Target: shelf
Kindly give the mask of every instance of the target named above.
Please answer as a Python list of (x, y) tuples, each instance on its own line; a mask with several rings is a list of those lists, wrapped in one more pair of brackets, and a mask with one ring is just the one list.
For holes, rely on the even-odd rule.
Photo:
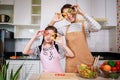
[(4, 24), (13, 25), (13, 23), (4, 22), (6, 23), (4, 23), (0, 22), (0, 24)]
[(40, 13), (41, 9), (40, 11), (40, 6), (32, 6), (32, 14), (40, 14), (41, 12)]
[(12, 5), (0, 5), (0, 14), (4, 14), (9, 16), (10, 18), (9, 22), (7, 23), (13, 23), (13, 15), (14, 9), (13, 11), (14, 6)]
[(31, 20), (31, 24), (36, 25), (40, 25), (41, 18), (40, 14), (41, 16), (41, 0), (32, 0), (32, 9)]
[(41, 4), (41, 0), (32, 0), (32, 4), (39, 4), (37, 5)]

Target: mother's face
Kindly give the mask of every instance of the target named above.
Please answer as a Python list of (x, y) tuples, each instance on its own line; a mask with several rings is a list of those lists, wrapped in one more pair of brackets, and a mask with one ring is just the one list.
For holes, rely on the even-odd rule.
[(62, 14), (64, 18), (66, 18), (67, 21), (73, 23), (76, 21), (76, 13), (73, 9), (69, 8), (65, 8), (64, 10), (63, 8), (63, 13)]

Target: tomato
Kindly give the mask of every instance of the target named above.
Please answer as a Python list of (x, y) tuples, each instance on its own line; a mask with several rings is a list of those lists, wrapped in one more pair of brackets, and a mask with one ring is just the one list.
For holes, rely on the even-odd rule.
[(103, 63), (100, 67), (101, 70), (103, 70), (104, 65)]
[(111, 67), (111, 71), (116, 72), (117, 71), (117, 67)]
[(120, 66), (118, 66), (116, 67), (118, 72), (120, 72)]
[(116, 66), (120, 66), (120, 61), (116, 61)]

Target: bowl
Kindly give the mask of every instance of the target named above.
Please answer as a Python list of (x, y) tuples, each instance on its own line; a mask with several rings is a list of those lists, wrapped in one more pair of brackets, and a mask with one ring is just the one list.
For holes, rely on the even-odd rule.
[(98, 67), (96, 66), (91, 66), (84, 64), (79, 64), (81, 65), (77, 65), (78, 73), (79, 71), (79, 76), (83, 78), (92, 79), (97, 78), (98, 74)]
[(120, 72), (112, 71), (106, 71), (100, 70), (102, 71), (101, 76), (105, 78), (118, 79), (120, 75)]

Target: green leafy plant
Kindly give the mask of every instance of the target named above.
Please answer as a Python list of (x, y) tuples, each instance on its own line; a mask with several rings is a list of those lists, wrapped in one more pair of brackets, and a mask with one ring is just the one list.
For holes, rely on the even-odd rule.
[[(0, 80), (7, 80), (7, 72), (9, 65), (9, 61), (7, 64), (3, 64), (2, 66), (2, 70), (0, 72)], [(17, 80), (19, 76), (20, 72), (21, 68), (22, 69), (23, 63), (16, 71), (13, 75), (13, 69), (11, 70), (10, 75), (10, 79), (8, 80)]]

